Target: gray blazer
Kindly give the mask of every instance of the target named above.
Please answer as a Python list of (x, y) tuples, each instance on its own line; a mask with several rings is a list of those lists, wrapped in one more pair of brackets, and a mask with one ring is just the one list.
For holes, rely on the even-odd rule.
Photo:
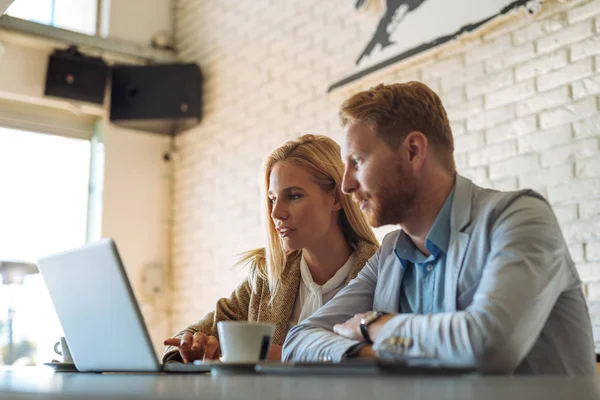
[[(595, 374), (595, 356), (591, 325), (581, 283), (552, 209), (543, 197), (532, 191), (502, 192), (481, 188), (458, 174), (451, 216), (451, 229), (445, 276), (445, 304), (447, 312), (424, 315), (399, 314), (386, 323), (373, 346), (380, 357), (409, 359), (414, 356), (435, 359), (439, 365), (453, 367), (474, 367), (483, 372), (500, 373)], [(328, 358), (339, 362), (351, 347), (360, 342), (340, 337), (332, 332), (334, 325), (345, 321), (356, 314), (374, 310), (398, 313), (400, 285), (404, 271), (393, 250), (400, 231), (395, 231), (386, 236), (381, 247), (352, 282), (327, 304), (289, 332), (283, 347), (283, 359), (313, 361)]]

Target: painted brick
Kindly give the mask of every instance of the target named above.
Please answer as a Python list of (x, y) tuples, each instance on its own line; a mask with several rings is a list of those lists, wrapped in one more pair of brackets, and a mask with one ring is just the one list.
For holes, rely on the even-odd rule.
[(518, 46), (526, 42), (532, 41), (536, 39), (560, 30), (567, 26), (567, 20), (560, 15), (556, 15), (551, 18), (533, 23), (524, 28), (512, 33), (513, 43)]
[(501, 191), (513, 191), (519, 189), (518, 185), (518, 181), (517, 177), (508, 177), (506, 178), (498, 179), (490, 181), (487, 186), (493, 189)]
[(570, 47), (570, 58), (572, 62), (578, 61), (586, 58), (600, 54), (600, 36), (595, 36), (578, 43), (572, 44)]
[(591, 116), (597, 113), (597, 102), (595, 98), (587, 99), (574, 103), (543, 112), (539, 114), (540, 128), (545, 129), (568, 123)]
[[(600, 197), (600, 180), (575, 180), (567, 184), (548, 189), (548, 199), (552, 205), (557, 205), (563, 203), (571, 202), (575, 201), (580, 202), (583, 200), (596, 198)], [(581, 208), (580, 209), (580, 218), (584, 218)]]
[(451, 107), (458, 105), (467, 101), (464, 87), (459, 87), (440, 96), (441, 100), (442, 100), (443, 104), (446, 108)]
[(538, 91), (545, 91), (562, 85), (568, 83), (574, 82), (594, 74), (593, 59), (586, 59), (567, 66), (536, 78)]
[(600, 242), (591, 242), (585, 244), (585, 259), (588, 261), (600, 261)]
[(491, 127), (510, 120), (516, 117), (516, 107), (513, 105), (508, 105), (506, 106), (482, 112), (471, 116), (467, 120), (467, 130), (472, 131)]
[[(563, 223), (572, 221), (577, 220), (578, 216), (577, 209), (577, 205), (572, 204), (574, 205), (556, 206), (552, 207), (553, 210), (559, 222)], [(583, 247), (580, 243), (579, 245), (574, 245), (570, 246), (570, 249), (580, 247), (577, 251), (581, 251), (583, 256)]]
[[(587, 263), (583, 264), (577, 264), (576, 267), (578, 273), (582, 281), (587, 282), (600, 280), (600, 263)], [(600, 316), (600, 312), (598, 315)]]
[(522, 82), (521, 82), (511, 86), (500, 89), (485, 95), (485, 108), (489, 109), (511, 103), (517, 102), (526, 98), (530, 97), (535, 94), (536, 88), (534, 79)]
[(544, 56), (538, 57), (524, 64), (520, 65), (515, 68), (515, 80), (520, 81), (538, 76), (542, 76), (553, 70), (559, 69), (568, 65), (568, 58), (567, 51), (563, 49), (553, 53)]
[(485, 137), (483, 132), (474, 132), (455, 137), (454, 142), (456, 152), (465, 152), (477, 149), (483, 147), (485, 142)]
[(448, 58), (437, 60), (433, 64), (426, 67), (421, 70), (422, 75), (421, 76), (423, 80), (426, 80), (434, 78), (439, 78), (443, 76), (447, 76), (454, 73), (462, 70), (465, 65), (464, 58), (464, 54), (460, 54)]
[[(586, 283), (587, 287), (587, 298), (589, 302), (600, 302), (600, 283), (596, 282), (588, 282)], [(596, 335), (600, 335), (600, 326), (595, 326), (594, 332)]]
[(600, 116), (595, 116), (591, 118), (587, 118), (577, 121), (573, 123), (573, 127), (576, 138), (580, 139), (581, 138), (594, 137), (600, 135)]
[(600, 94), (600, 75), (596, 75), (591, 77), (580, 80), (572, 83), (572, 95), (574, 100), (578, 100), (584, 97)]
[(600, 0), (595, 0), (588, 3), (574, 8), (568, 11), (567, 16), (568, 22), (571, 24), (581, 21), (594, 16), (600, 14)]
[(539, 151), (569, 143), (572, 139), (571, 125), (570, 124), (549, 129), (544, 131), (540, 131), (517, 138), (518, 153), (525, 153)]
[(510, 36), (506, 35), (498, 38), (469, 50), (465, 54), (465, 62), (468, 64), (472, 64), (487, 59), (501, 53), (512, 47), (512, 42)]
[(600, 178), (600, 157), (595, 159), (587, 160), (577, 160), (575, 169), (576, 171), (576, 176), (579, 178)]
[(483, 61), (475, 64), (466, 66), (464, 70), (460, 73), (452, 74), (445, 76), (440, 79), (441, 94), (444, 94), (462, 86), (466, 83), (477, 79), (481, 77), (485, 74)]
[(534, 115), (526, 118), (514, 120), (488, 129), (485, 134), (486, 143), (491, 144), (502, 142), (511, 139), (533, 132), (537, 129), (537, 119)]
[[(533, 170), (526, 174), (521, 174), (519, 177), (521, 188), (526, 188), (536, 189), (554, 187), (568, 183), (574, 179), (573, 168), (571, 165), (564, 165), (562, 166), (546, 169)], [(576, 214), (576, 207), (575, 212)]]
[(577, 263), (580, 262), (584, 262), (585, 258), (583, 245), (579, 244), (573, 244), (567, 247), (569, 247), (569, 252), (573, 261)]
[(478, 98), (474, 98), (464, 103), (455, 106), (451, 108), (446, 108), (447, 113), (450, 120), (462, 120), (476, 114), (480, 113), (484, 109), (483, 100), (483, 96)]
[(595, 217), (600, 217), (600, 199), (596, 200), (584, 200), (580, 202), (579, 207), (579, 214), (580, 218), (584, 220), (589, 219)]
[(538, 169), (540, 164), (539, 157), (537, 154), (527, 154), (515, 157), (499, 162), (490, 164), (489, 169), (489, 175), (491, 180), (493, 180), (513, 176), (523, 175)]
[[(594, 321), (600, 320), (600, 303), (588, 303), (589, 310), (590, 316), (593, 320)], [(589, 281), (593, 280), (595, 279), (589, 279)], [(579, 266), (577, 266), (577, 269), (579, 269)]]
[(580, 41), (593, 35), (593, 25), (591, 21), (585, 21), (569, 27), (550, 35), (545, 36), (537, 40), (536, 47), (539, 54), (548, 53), (572, 43)]
[(597, 157), (600, 151), (599, 143), (598, 139), (586, 139), (579, 141), (570, 143), (570, 144), (549, 149), (541, 153), (541, 163), (543, 167), (548, 167), (570, 163), (573, 163), (589, 157)]
[(487, 172), (487, 167), (477, 167), (473, 168), (468, 168), (460, 170), (460, 174), (470, 179), (477, 184), (481, 184), (481, 183), (486, 181), (488, 177)]
[(521, 117), (542, 111), (564, 104), (570, 103), (571, 99), (569, 87), (565, 85), (552, 90), (540, 93), (535, 96), (520, 101), (517, 105), (517, 116)]
[(526, 43), (518, 47), (512, 48), (505, 52), (496, 56), (492, 57), (485, 61), (485, 68), (487, 73), (492, 73), (500, 71), (529, 60), (535, 57), (535, 47), (533, 43)]
[(465, 122), (461, 120), (459, 121), (452, 121), (451, 119), (450, 123), (451, 129), (454, 137), (460, 136), (465, 134), (466, 132)]
[(459, 54), (463, 54), (470, 49), (475, 48), (481, 45), (485, 41), (479, 37), (474, 37), (469, 40), (460, 40), (460, 39), (448, 44), (441, 54), (445, 57), (450, 57)]
[(468, 166), (468, 153), (455, 153), (454, 156), (455, 164), (457, 169), (460, 170), (466, 169)]
[(508, 86), (514, 82), (514, 76), (513, 71), (509, 69), (493, 75), (487, 75), (482, 78), (467, 84), (466, 89), (467, 98), (471, 99), (480, 95), (496, 91), (504, 87)]
[(576, 243), (600, 241), (600, 230), (597, 229), (598, 224), (600, 224), (600, 219), (586, 221), (578, 220), (561, 225), (563, 229), (563, 234), (567, 243), (570, 244)]
[(468, 163), (469, 167), (475, 167), (489, 164), (491, 162), (502, 160), (517, 155), (516, 141), (512, 140), (494, 145), (487, 146), (482, 149), (472, 151), (468, 153)]

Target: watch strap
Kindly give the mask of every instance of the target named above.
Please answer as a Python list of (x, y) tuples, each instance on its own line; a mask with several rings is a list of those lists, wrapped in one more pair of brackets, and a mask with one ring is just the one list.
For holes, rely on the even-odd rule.
[(367, 344), (371, 345), (374, 343), (370, 337), (368, 330), (369, 325), (370, 325), (376, 321), (381, 317), (388, 313), (377, 311), (373, 311), (361, 319), (360, 328), (361, 333)]

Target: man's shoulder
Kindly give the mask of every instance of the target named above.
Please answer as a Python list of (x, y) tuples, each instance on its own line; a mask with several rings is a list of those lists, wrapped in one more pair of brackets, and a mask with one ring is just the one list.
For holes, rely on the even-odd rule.
[(510, 215), (518, 216), (517, 210), (523, 211), (526, 210), (536, 211), (536, 214), (544, 214), (544, 219), (553, 215), (552, 208), (546, 199), (539, 193), (531, 189), (524, 189), (512, 191), (501, 191), (493, 189), (485, 188), (473, 185), (471, 211), (471, 223), (476, 225), (479, 223), (493, 223), (500, 218)]
[(381, 246), (378, 251), (380, 256), (386, 256), (392, 253), (399, 236), (402, 232), (402, 229), (395, 229), (385, 235), (382, 241)]

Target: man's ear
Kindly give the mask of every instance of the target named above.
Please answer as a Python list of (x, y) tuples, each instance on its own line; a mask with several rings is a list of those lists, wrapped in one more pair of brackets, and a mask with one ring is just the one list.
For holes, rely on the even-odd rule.
[(421, 132), (417, 131), (413, 131), (408, 134), (403, 142), (402, 146), (403, 146), (408, 155), (408, 160), (411, 165), (416, 169), (420, 169), (424, 162), (426, 158), (428, 149), (428, 140), (426, 136)]

